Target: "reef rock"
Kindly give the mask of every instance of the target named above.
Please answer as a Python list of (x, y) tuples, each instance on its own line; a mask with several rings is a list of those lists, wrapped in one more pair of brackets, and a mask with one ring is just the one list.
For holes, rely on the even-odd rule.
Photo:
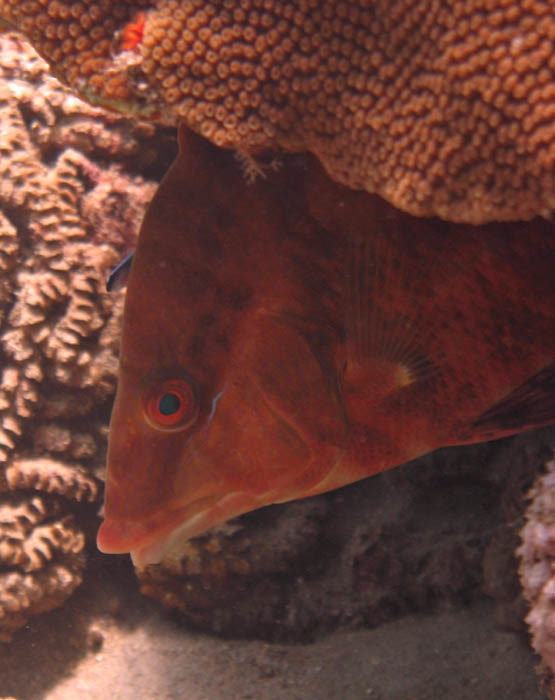
[(155, 189), (155, 183), (135, 174), (139, 168), (158, 170), (154, 127), (107, 114), (76, 99), (51, 76), (46, 63), (14, 35), (0, 36), (0, 102), (3, 108), (0, 142), (0, 639), (5, 640), (31, 616), (60, 604), (81, 581), (84, 562), (84, 522), (73, 504), (99, 500), (110, 404), (115, 387), (122, 295), (105, 292), (105, 279), (111, 268), (131, 246), (145, 207)]
[(555, 698), (555, 459), (551, 459), (545, 466), (545, 472), (539, 475), (529, 493), (531, 502), (526, 512), (526, 523), (521, 532), (522, 543), (518, 551), (520, 559), (519, 573), (525, 596), (530, 608), (526, 618), (532, 638), (532, 646), (541, 657), (546, 669), (546, 686), (550, 693), (550, 697)]

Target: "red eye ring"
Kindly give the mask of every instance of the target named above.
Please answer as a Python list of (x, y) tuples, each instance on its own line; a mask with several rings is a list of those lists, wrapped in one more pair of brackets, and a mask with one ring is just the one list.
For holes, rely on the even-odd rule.
[(190, 383), (183, 379), (169, 379), (150, 388), (147, 392), (145, 398), (145, 416), (152, 427), (161, 430), (180, 430), (190, 425), (195, 419), (197, 415), (197, 404), (194, 392)]

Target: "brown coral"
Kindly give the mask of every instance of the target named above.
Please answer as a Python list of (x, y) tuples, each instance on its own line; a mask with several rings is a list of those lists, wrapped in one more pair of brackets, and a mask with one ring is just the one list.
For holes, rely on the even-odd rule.
[(447, 219), (477, 223), (498, 219), (529, 218), (538, 213), (549, 213), (554, 207), (555, 13), (552, 4), (541, 0), (428, 3), (424, 0), (327, 0), (229, 0), (219, 3), (179, 0), (131, 0), (81, 3), (67, 0), (1, 0), (0, 17), (26, 34), (50, 63), (56, 75), (89, 100), (175, 124), (179, 118), (217, 144), (250, 153), (274, 147), (315, 152), (333, 178), (352, 187), (379, 193), (397, 206), (417, 215), (437, 214)]
[(84, 470), (77, 467), (72, 467), (44, 458), (14, 461), (8, 466), (5, 472), (5, 476), (9, 489), (32, 489), (42, 491), (51, 494), (57, 494), (80, 501), (85, 500), (92, 501), (96, 500), (98, 493), (98, 485), (95, 479), (91, 478)]
[[(155, 160), (152, 126), (131, 123), (80, 102), (50, 76), (46, 63), (14, 36), (0, 37), (0, 102), (2, 106), (2, 128), (0, 132), (0, 628), (0, 639), (6, 639), (33, 614), (58, 606), (81, 582), (84, 559), (84, 522), (74, 503), (97, 501), (103, 467), (108, 415), (115, 383), (122, 297), (104, 290), (106, 274), (133, 242), (144, 208), (156, 186), (126, 171), (140, 163), (149, 168)], [(140, 155), (141, 138), (147, 142), (146, 154)]]
[(526, 513), (526, 523), (521, 533), (522, 543), (518, 551), (520, 558), (520, 578), (530, 610), (526, 618), (532, 637), (532, 645), (552, 674), (549, 682), (551, 697), (555, 697), (555, 619), (555, 458), (546, 464), (545, 472), (538, 477), (529, 494), (531, 502)]
[(12, 632), (26, 622), (31, 615), (51, 609), (59, 605), (80, 584), (84, 560), (84, 536), (71, 515), (63, 514), (60, 503), (38, 495), (29, 496), (21, 493), (17, 495), (0, 494), (0, 642), (9, 640)]
[[(24, 421), (36, 415), (39, 406), (48, 422), (36, 428), (35, 442), (43, 450), (55, 452), (55, 422), (85, 415), (92, 410), (91, 399), (85, 400), (84, 391), (94, 388), (95, 401), (106, 399), (114, 389), (117, 328), (109, 319), (120, 312), (121, 300), (104, 292), (105, 276), (124, 248), (131, 246), (144, 206), (154, 191), (154, 184), (145, 185), (140, 178), (129, 177), (116, 165), (106, 167), (74, 148), (54, 150), (55, 141), (49, 135), (78, 121), (82, 133), (87, 119), (93, 131), (99, 132), (100, 112), (77, 101), (48, 77), (44, 63), (28, 53), (26, 64), (21, 54), (15, 71), (19, 43), (10, 38), (2, 40), (3, 78), (0, 82), (0, 98), (4, 104), (1, 138), (0, 234), (7, 240), (6, 255), (0, 257), (3, 268), (3, 291), (0, 306), (5, 322), (0, 332), (0, 344), (3, 356), (0, 390), (0, 456), (5, 460), (21, 438)], [(105, 155), (106, 143), (116, 152), (118, 143), (128, 158), (131, 127), (109, 122), (99, 154)], [(40, 400), (40, 392), (51, 380), (64, 387), (64, 391), (51, 391)], [(32, 82), (43, 81), (44, 89), (38, 92)], [(110, 246), (108, 228), (112, 235)]]

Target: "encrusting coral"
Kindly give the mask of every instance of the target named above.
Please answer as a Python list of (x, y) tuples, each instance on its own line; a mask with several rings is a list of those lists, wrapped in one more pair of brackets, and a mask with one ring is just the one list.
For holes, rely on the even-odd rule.
[(546, 464), (544, 473), (537, 478), (529, 494), (531, 501), (526, 513), (526, 523), (521, 533), (522, 543), (518, 551), (520, 559), (519, 573), (525, 596), (530, 608), (526, 618), (532, 638), (532, 646), (541, 657), (550, 677), (546, 682), (551, 697), (555, 699), (555, 458)]
[[(148, 168), (156, 158), (151, 141), (155, 128), (89, 107), (58, 85), (44, 61), (14, 35), (0, 36), (0, 103), (2, 111), (0, 145), (0, 640), (6, 640), (34, 614), (58, 606), (80, 583), (85, 560), (83, 523), (73, 503), (95, 501), (99, 498), (110, 402), (115, 387), (122, 295), (105, 292), (105, 277), (127, 248), (131, 247), (145, 206), (156, 186), (133, 174), (138, 164)], [(140, 141), (145, 140), (147, 150), (141, 155)]]
[(539, 0), (524, 3), (513, 0), (429, 2), (422, 0), (227, 0), (215, 4), (201, 0), (138, 0), (73, 2), (69, 0), (0, 0), (0, 19), (23, 32), (51, 65), (55, 74), (88, 100), (171, 124), (181, 120), (215, 143), (252, 156), (267, 148), (311, 151), (317, 155), (333, 178), (347, 185), (379, 193), (396, 206), (416, 215), (437, 215), (451, 220), (478, 223), (499, 219), (521, 219), (552, 212), (555, 202), (555, 147), (553, 121), (555, 110), (555, 11), (552, 3)]

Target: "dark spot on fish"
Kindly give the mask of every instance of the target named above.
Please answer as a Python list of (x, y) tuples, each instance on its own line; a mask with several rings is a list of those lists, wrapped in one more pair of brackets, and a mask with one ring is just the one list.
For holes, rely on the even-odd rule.
[(187, 353), (193, 362), (194, 361), (200, 358), (204, 352), (205, 346), (205, 341), (202, 336), (196, 335), (192, 339), (187, 349)]
[[(197, 233), (197, 238), (198, 244), (201, 249), (203, 255), (212, 256), (216, 259), (221, 259), (223, 254), (223, 248), (219, 233), (219, 228), (216, 222), (213, 226), (201, 226)], [(220, 229), (225, 231), (225, 228)]]
[(184, 291), (189, 298), (190, 299), (198, 299), (199, 296), (203, 296), (216, 285), (216, 278), (206, 270), (187, 269), (185, 275), (184, 273), (182, 283)]
[(230, 346), (228, 337), (226, 333), (222, 332), (221, 332), (216, 335), (215, 340), (216, 344), (224, 350), (229, 350)]
[(245, 284), (240, 283), (232, 287), (223, 288), (218, 295), (221, 304), (234, 310), (241, 311), (246, 308), (253, 295), (252, 288)]
[(205, 313), (201, 314), (198, 320), (198, 325), (199, 329), (204, 329), (208, 328), (214, 324), (215, 318), (214, 314), (210, 312)]
[(236, 218), (230, 210), (229, 204), (227, 203), (215, 203), (211, 210), (212, 217), (214, 224), (216, 230), (224, 231), (228, 230), (234, 219)]

